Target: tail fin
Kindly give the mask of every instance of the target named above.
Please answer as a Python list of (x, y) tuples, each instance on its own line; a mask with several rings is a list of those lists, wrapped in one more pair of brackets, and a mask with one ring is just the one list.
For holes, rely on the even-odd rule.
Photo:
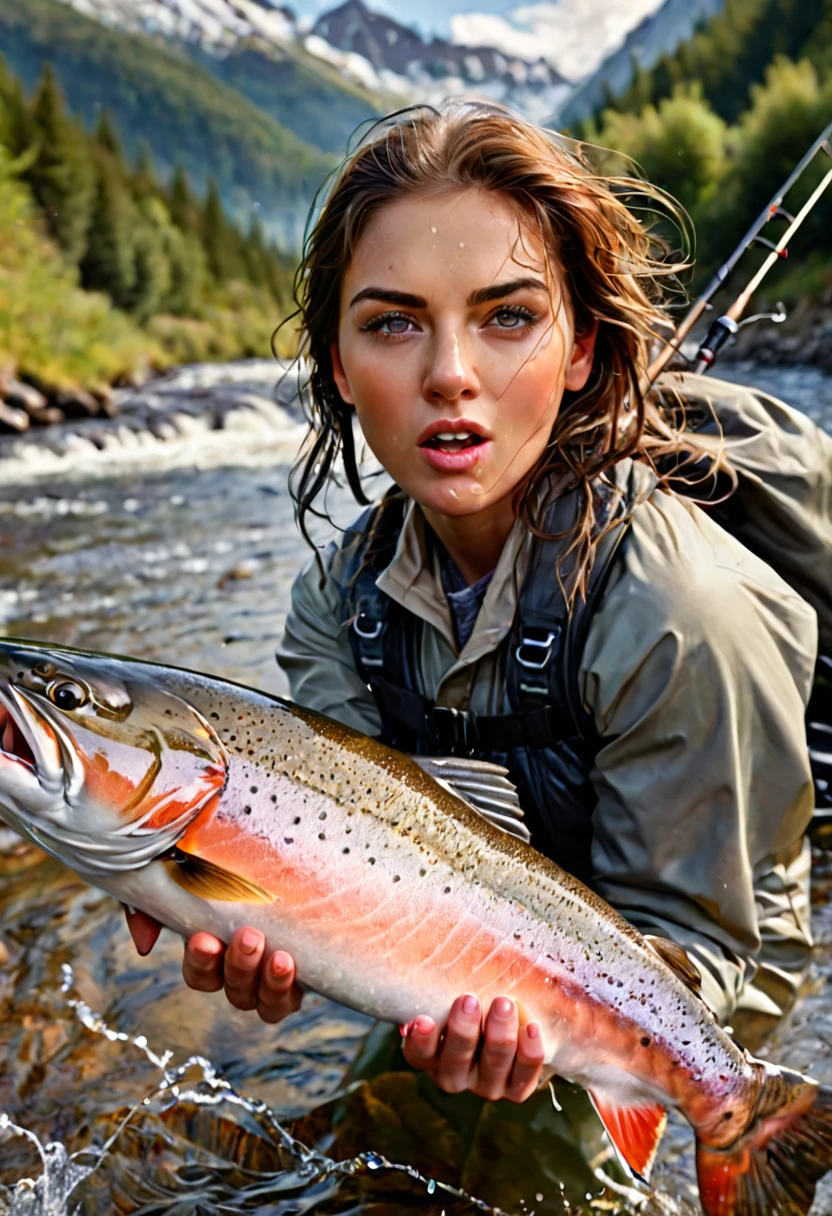
[(714, 1148), (697, 1141), (697, 1171), (701, 1203), (706, 1216), (806, 1216), (812, 1204), (817, 1183), (832, 1166), (832, 1088), (822, 1087), (800, 1074), (755, 1061), (762, 1073), (762, 1083), (753, 1119), (742, 1134), (726, 1148)]

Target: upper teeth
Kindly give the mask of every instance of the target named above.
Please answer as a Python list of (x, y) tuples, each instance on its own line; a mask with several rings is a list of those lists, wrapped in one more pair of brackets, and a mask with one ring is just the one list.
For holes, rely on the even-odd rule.
[(471, 437), (472, 433), (467, 431), (463, 431), (454, 433), (448, 432), (444, 432), (436, 434), (436, 438), (443, 441), (464, 440)]

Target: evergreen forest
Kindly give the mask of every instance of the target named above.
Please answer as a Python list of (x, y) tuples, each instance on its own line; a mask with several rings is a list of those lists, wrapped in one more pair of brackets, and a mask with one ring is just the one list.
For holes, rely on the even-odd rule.
[(102, 109), (92, 132), (70, 113), (49, 64), (29, 97), (21, 81), (0, 62), (0, 377), (20, 376), (45, 389), (92, 388), (143, 378), (149, 370), (175, 363), (269, 355), (272, 331), (290, 309), (294, 260), (276, 249), (256, 215), (244, 231), (229, 217), (213, 179), (197, 194), (181, 165), (164, 181), (158, 177), (148, 145), (140, 143), (133, 159), (127, 159), (108, 111)]

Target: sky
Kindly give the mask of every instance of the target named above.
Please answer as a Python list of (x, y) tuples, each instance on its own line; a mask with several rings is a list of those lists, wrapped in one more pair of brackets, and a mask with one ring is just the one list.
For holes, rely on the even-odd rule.
[[(417, 6), (403, 0), (366, 0), (369, 6), (386, 13), (404, 24), (417, 25), (423, 34), (435, 33), (459, 43), (491, 45), (527, 59), (548, 58), (567, 78), (576, 79), (593, 70), (609, 52), (618, 46), (628, 31), (660, 5), (661, 0), (545, 0), (519, 4), (513, 0), (421, 0)], [(340, 0), (296, 0), (292, 5), (300, 16), (313, 18), (337, 5)]]

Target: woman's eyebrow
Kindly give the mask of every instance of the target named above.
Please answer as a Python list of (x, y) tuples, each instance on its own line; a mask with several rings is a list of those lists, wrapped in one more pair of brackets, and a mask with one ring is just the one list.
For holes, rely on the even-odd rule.
[(427, 307), (427, 302), (424, 298), (412, 294), (385, 288), (371, 286), (360, 290), (353, 298), (350, 303), (350, 307), (365, 299), (373, 299), (395, 304), (406, 307), (423, 308)]
[[(477, 290), (469, 296), (468, 305), (475, 305), (501, 298), (523, 289), (529, 289), (549, 292), (545, 282), (533, 277), (525, 277), (519, 279), (491, 285)], [(350, 308), (365, 299), (372, 299), (412, 308), (427, 308), (427, 301), (422, 297), (416, 295), (387, 288), (371, 286), (362, 289), (351, 299)]]
[(548, 286), (542, 281), (533, 277), (525, 277), (519, 279), (495, 284), (479, 289), (471, 294), (468, 301), (469, 305), (474, 305), (488, 302), (511, 294), (519, 290), (527, 289), (538, 290), (548, 293)]

